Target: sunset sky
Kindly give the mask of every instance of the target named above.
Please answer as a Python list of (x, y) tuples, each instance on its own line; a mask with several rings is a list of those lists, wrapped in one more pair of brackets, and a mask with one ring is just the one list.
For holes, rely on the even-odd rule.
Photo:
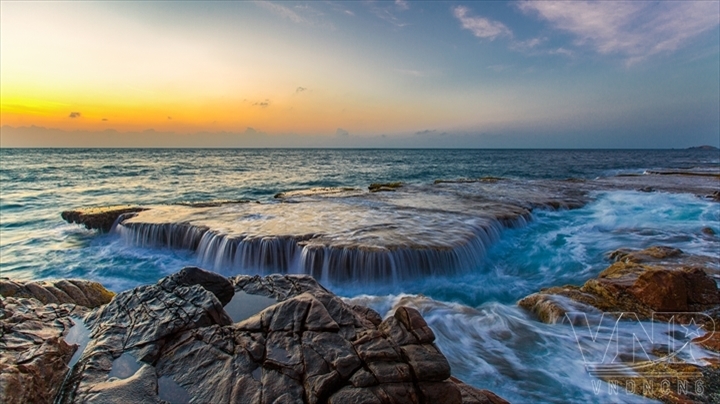
[(0, 146), (241, 147), (245, 146), (302, 147), (582, 147), (641, 148), (687, 147), (703, 144), (720, 145), (720, 1), (601, 2), (419, 2), (399, 1), (221, 2), (164, 1), (150, 2), (0, 2)]

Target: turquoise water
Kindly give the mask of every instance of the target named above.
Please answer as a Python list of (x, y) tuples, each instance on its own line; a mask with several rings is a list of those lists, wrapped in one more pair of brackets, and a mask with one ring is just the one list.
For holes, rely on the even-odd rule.
[[(0, 270), (3, 276), (18, 279), (36, 279), (72, 277), (98, 280), (115, 292), (154, 282), (186, 265), (196, 265), (199, 258), (189, 251), (137, 247), (126, 243), (118, 234), (99, 234), (61, 221), (60, 211), (80, 207), (125, 204), (151, 204), (196, 201), (249, 199), (272, 203), (277, 192), (321, 186), (365, 187), (372, 182), (402, 181), (412, 183), (430, 183), (434, 180), (496, 176), (524, 179), (592, 178), (623, 173), (641, 173), (650, 169), (719, 167), (718, 151), (671, 151), (379, 150), (0, 150)], [(639, 248), (660, 244), (678, 247), (687, 252), (718, 257), (719, 237), (704, 235), (701, 230), (708, 226), (720, 235), (720, 205), (689, 195), (619, 191), (594, 194), (592, 202), (579, 210), (535, 211), (527, 226), (504, 230), (481, 262), (464, 275), (427, 278), (373, 285), (348, 283), (326, 285), (337, 294), (367, 303), (385, 315), (400, 299), (409, 299), (422, 311), (438, 336), (438, 344), (450, 359), (454, 374), (477, 386), (490, 389), (514, 401), (617, 401), (611, 396), (595, 393), (575, 349), (569, 328), (540, 324), (514, 304), (517, 300), (544, 287), (566, 284), (581, 284), (608, 266), (607, 253), (620, 247)], [(641, 400), (634, 396), (621, 396), (621, 401)]]

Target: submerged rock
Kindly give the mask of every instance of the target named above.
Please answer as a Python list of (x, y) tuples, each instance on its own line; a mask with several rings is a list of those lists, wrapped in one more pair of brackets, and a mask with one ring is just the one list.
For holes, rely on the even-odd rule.
[[(117, 294), (110, 302), (91, 311), (78, 305), (45, 303), (33, 298), (2, 297), (0, 304), (2, 326), (0, 368), (0, 386), (5, 402), (100, 402), (105, 403), (150, 402), (336, 403), (358, 402), (397, 403), (506, 403), (490, 392), (471, 387), (452, 377), (449, 363), (434, 343), (435, 335), (416, 309), (401, 306), (387, 320), (367, 307), (349, 305), (308, 276), (288, 275), (223, 277), (192, 266), (151, 284)], [(68, 366), (77, 347), (64, 341), (74, 322), (83, 316), (90, 340), (68, 374)], [(264, 305), (248, 318), (233, 322), (228, 312), (253, 302), (252, 296), (265, 296)]]

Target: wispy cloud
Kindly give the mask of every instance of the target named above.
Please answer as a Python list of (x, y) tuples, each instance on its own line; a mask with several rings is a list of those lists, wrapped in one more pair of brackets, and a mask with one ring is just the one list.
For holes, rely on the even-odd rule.
[(399, 28), (409, 25), (395, 14), (405, 11), (409, 9), (409, 3), (404, 0), (397, 0), (393, 3), (387, 3), (371, 1), (368, 1), (364, 3), (370, 10), (374, 14), (379, 18)]
[(265, 99), (267, 100), (255, 102), (251, 105), (256, 106), (258, 106), (264, 108), (269, 106), (270, 105), (270, 101), (269, 99)]
[(656, 54), (674, 52), (702, 33), (715, 28), (720, 22), (720, 14), (717, 1), (687, 1), (643, 2), (575, 1), (571, 2), (523, 1), (517, 5), (524, 12), (537, 15), (558, 29), (569, 32), (576, 37), (575, 46), (590, 46), (600, 54), (616, 54), (624, 56), (628, 64), (636, 63)]
[(466, 7), (462, 6), (458, 6), (453, 9), (454, 16), (461, 22), (462, 28), (469, 30), (477, 37), (485, 39), (493, 40), (498, 37), (503, 36), (512, 36), (512, 31), (499, 21), (495, 21), (479, 16), (470, 16), (470, 10)]
[(303, 92), (307, 90), (307, 88), (303, 87), (299, 86), (301, 87), (297, 87), (296, 92), (297, 93)]
[(256, 1), (255, 4), (282, 17), (290, 20), (296, 23), (304, 23), (309, 24), (309, 21), (302, 17), (290, 8), (277, 4), (267, 1)]
[(323, 27), (334, 30), (335, 28), (333, 24), (323, 21), (322, 18), (323, 13), (319, 12), (308, 5), (296, 6), (292, 9), (283, 5), (282, 5), (268, 1), (255, 1), (255, 4), (281, 17), (289, 20), (295, 23), (321, 27)]
[(72, 119), (79, 118), (81, 117), (81, 112), (71, 112), (68, 117)]
[(533, 38), (523, 41), (514, 41), (511, 48), (521, 50), (526, 50), (533, 49), (537, 47), (549, 39), (546, 37), (537, 37)]
[(337, 128), (335, 135), (339, 137), (345, 137), (349, 136), (349, 132), (348, 131), (341, 128)]

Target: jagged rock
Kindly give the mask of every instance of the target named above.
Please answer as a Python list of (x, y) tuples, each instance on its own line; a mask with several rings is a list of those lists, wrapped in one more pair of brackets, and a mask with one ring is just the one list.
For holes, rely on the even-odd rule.
[[(67, 365), (74, 348), (63, 341), (62, 333), (73, 324), (67, 317), (71, 306), (43, 305), (37, 300), (7, 298), (3, 302), (32, 302), (32, 312), (62, 308), (64, 316), (52, 330), (57, 336), (44, 342), (54, 344), (57, 354), (46, 355), (47, 369), (53, 369), (52, 386), (33, 386), (36, 396), (17, 395), (17, 401), (51, 401), (57, 392), (56, 402), (219, 402), (280, 403), (363, 402), (394, 403), (479, 402), (464, 399), (460, 388), (473, 389), (451, 379), (448, 362), (433, 343), (434, 335), (417, 310), (400, 306), (393, 316), (383, 321), (374, 310), (349, 305), (329, 292), (309, 276), (240, 276), (226, 280), (234, 288), (232, 295), (220, 277), (197, 268), (186, 268), (151, 285), (139, 287), (119, 294), (108, 304), (95, 309), (83, 318), (91, 339), (66, 379)], [(245, 293), (274, 297), (273, 304), (247, 319), (233, 323), (218, 299), (241, 298)], [(3, 387), (11, 388), (25, 381), (20, 377), (8, 378), (3, 370)], [(21, 319), (20, 324), (32, 324)]]
[(68, 304), (49, 304), (45, 305), (36, 299), (9, 297), (0, 298), (0, 396), (5, 404), (52, 402), (69, 370), (67, 365), (78, 346), (67, 344), (63, 338), (74, 324), (70, 316), (80, 317), (89, 311), (84, 307)]
[(147, 209), (146, 208), (129, 206), (113, 206), (109, 207), (90, 208), (75, 210), (63, 211), (60, 216), (69, 223), (75, 223), (83, 225), (88, 229), (95, 229), (104, 232), (109, 232), (116, 221), (123, 215), (130, 215)]
[(114, 293), (105, 289), (100, 283), (91, 281), (71, 279), (67, 280), (34, 281), (24, 282), (19, 282), (13, 281), (7, 278), (0, 278), (0, 296), (22, 298), (34, 298), (45, 304), (74, 304), (90, 308), (94, 308), (107, 303), (112, 299)]
[[(143, 286), (119, 294), (107, 304), (91, 311), (79, 305), (44, 303), (34, 298), (4, 297), (0, 302), (2, 333), (0, 337), (0, 390), (6, 402), (145, 402), (149, 403), (178, 402), (317, 403), (323, 402), (434, 403), (480, 402), (463, 392), (476, 390), (450, 378), (449, 363), (433, 343), (434, 335), (417, 310), (400, 306), (392, 317), (383, 321), (372, 309), (347, 305), (308, 276), (239, 276), (229, 280), (198, 268), (189, 267), (159, 281), (156, 285)], [(47, 300), (71, 300), (91, 305), (97, 297), (85, 292), (89, 284), (65, 281), (25, 284), (3, 280), (3, 292), (16, 294), (32, 294)], [(249, 318), (234, 324), (222, 306), (238, 292), (259, 294), (273, 297), (275, 303)], [(69, 316), (84, 317), (90, 340), (71, 370), (67, 367), (77, 347), (63, 340), (74, 323)], [(478, 397), (490, 397), (476, 392)]]

